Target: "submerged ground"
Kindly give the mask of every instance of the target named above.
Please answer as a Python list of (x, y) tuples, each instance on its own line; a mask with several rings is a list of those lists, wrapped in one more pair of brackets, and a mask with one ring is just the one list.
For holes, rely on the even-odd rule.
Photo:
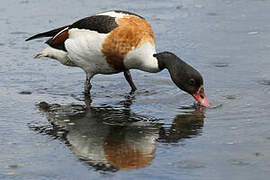
[[(22, 0), (2, 0), (0, 7), (0, 151), (0, 179), (25, 179), (29, 180), (60, 179), (181, 179), (189, 180), (230, 179), (244, 180), (261, 179), (269, 179), (270, 171), (270, 60), (270, 31), (269, 18), (270, 0), (207, 0), (131, 1), (120, 0), (103, 2), (82, 0), (78, 1), (69, 0), (65, 1), (53, 0), (44, 1)], [(36, 33), (71, 23), (83, 17), (111, 9), (120, 9), (135, 12), (147, 18), (153, 27), (158, 51), (168, 50), (173, 52), (198, 69), (204, 76), (207, 96), (214, 106), (209, 109), (195, 107), (191, 96), (179, 91), (171, 81), (166, 71), (156, 74), (132, 71), (133, 78), (139, 90), (133, 95), (129, 95), (129, 87), (122, 74), (107, 76), (98, 76), (93, 79), (92, 102), (83, 96), (82, 92), (85, 75), (80, 69), (65, 67), (55, 61), (47, 59), (36, 60), (32, 57), (44, 47), (43, 39), (25, 43), (24, 39)]]

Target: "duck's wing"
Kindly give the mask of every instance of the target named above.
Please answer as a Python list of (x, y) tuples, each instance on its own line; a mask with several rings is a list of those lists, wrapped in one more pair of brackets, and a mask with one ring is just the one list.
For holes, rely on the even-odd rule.
[(65, 26), (45, 32), (40, 33), (26, 39), (26, 41), (32, 40), (35, 39), (47, 37), (51, 37), (46, 43), (50, 46), (54, 48), (66, 51), (64, 44), (64, 43), (69, 37), (69, 31), (73, 29), (84, 29), (92, 31), (95, 31), (99, 33), (107, 33), (111, 32), (114, 28), (118, 27), (118, 25), (115, 20), (115, 17), (113, 17), (106, 15), (94, 15), (96, 16), (92, 16), (84, 18), (70, 25)]

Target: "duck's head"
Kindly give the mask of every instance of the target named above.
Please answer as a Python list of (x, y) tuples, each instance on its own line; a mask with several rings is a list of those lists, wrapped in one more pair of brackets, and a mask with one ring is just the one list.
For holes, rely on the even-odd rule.
[(165, 68), (168, 69), (169, 72), (173, 81), (176, 85), (178, 87), (182, 90), (192, 95), (195, 99), (197, 101), (203, 106), (208, 107), (210, 107), (210, 102), (208, 101), (204, 92), (203, 81), (203, 79), (200, 73), (195, 69), (189, 65), (172, 53), (168, 52), (164, 52), (155, 54), (153, 56), (157, 58), (159, 67), (161, 70)]

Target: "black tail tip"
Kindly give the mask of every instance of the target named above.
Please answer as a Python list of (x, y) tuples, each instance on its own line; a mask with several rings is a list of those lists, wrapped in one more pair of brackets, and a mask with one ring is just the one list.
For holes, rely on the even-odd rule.
[(24, 40), (27, 41), (34, 39), (34, 36), (30, 37)]

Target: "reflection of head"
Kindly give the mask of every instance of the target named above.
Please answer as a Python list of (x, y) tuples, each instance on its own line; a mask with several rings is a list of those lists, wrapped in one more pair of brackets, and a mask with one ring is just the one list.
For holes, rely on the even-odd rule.
[(163, 128), (160, 133), (160, 136), (159, 141), (164, 142), (177, 142), (184, 138), (190, 138), (197, 135), (201, 133), (201, 128), (203, 127), (204, 123), (204, 117), (203, 113), (200, 113), (196, 111), (194, 113), (184, 114), (178, 115), (174, 118), (173, 123), (169, 128)]

